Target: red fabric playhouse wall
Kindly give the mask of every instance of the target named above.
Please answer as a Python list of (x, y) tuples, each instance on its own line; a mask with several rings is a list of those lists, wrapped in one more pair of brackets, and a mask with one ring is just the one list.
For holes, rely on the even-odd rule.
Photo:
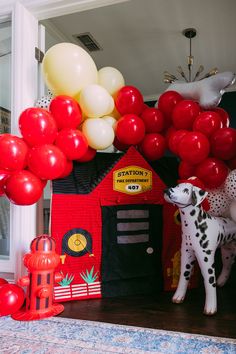
[[(105, 172), (96, 179), (95, 173), (91, 171), (90, 175), (83, 179), (79, 176), (80, 184), (76, 178), (81, 174), (82, 165), (75, 168), (69, 179), (54, 181), (51, 210), (51, 232), (56, 241), (57, 251), (61, 256), (62, 262), (57, 270), (62, 272), (64, 277), (63, 281), (55, 287), (55, 301), (61, 301), (122, 295), (144, 292), (158, 284), (162, 286), (162, 276), (164, 276), (164, 288), (171, 291), (176, 284), (175, 277), (172, 267), (177, 262), (180, 239), (180, 229), (172, 217), (173, 209), (163, 201), (163, 191), (166, 185), (157, 174), (135, 148), (131, 147), (113, 166), (108, 164)], [(87, 191), (78, 191), (79, 186), (84, 183), (91, 184)], [(95, 161), (95, 166), (100, 169), (99, 162)], [(118, 154), (114, 154), (116, 159)]]

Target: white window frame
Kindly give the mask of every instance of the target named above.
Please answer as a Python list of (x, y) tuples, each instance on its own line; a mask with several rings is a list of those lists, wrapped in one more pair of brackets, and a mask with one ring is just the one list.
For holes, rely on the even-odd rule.
[[(40, 93), (42, 85), (40, 85), (40, 77), (38, 74), (38, 64), (34, 57), (35, 46), (39, 47), (44, 41), (38, 37), (43, 32), (39, 28), (38, 21), (48, 19), (54, 17), (87, 10), (128, 1), (130, 0), (34, 0), (1, 0), (0, 13), (0, 19), (3, 20), (11, 17), (12, 23), (12, 76), (11, 85), (12, 89), (11, 94), (11, 116), (12, 134), (19, 135), (18, 124), (19, 115), (24, 109), (34, 106), (35, 101)], [(37, 218), (36, 215), (36, 205), (28, 206), (18, 206), (11, 204), (10, 211), (10, 259), (7, 261), (0, 260), (0, 275), (8, 274), (9, 278), (14, 277), (16, 281), (26, 271), (23, 265), (22, 259), (24, 254), (29, 251), (30, 242), (36, 235)]]

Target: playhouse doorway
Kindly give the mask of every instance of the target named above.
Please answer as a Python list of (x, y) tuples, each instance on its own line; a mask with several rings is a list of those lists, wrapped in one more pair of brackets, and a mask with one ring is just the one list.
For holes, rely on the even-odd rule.
[(102, 265), (101, 269), (102, 279), (102, 291), (103, 297), (120, 296), (139, 294), (150, 294), (155, 292), (162, 287), (161, 262), (162, 224), (162, 205), (120, 205), (118, 206), (102, 206)]

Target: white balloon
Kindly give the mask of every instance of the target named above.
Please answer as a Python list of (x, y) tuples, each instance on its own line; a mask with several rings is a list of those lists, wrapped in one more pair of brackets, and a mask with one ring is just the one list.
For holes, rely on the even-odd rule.
[(45, 54), (42, 64), (42, 70), (45, 81), (49, 89), (56, 95), (65, 94), (73, 97), (77, 96), (81, 89), (89, 84), (97, 83), (98, 75), (97, 68), (92, 58), (84, 49), (77, 45), (70, 43), (60, 43), (51, 47)]
[(235, 80), (235, 74), (231, 72), (222, 72), (224, 73), (219, 73), (215, 75), (208, 78), (203, 79), (199, 81), (187, 83), (172, 83), (166, 91), (170, 91), (171, 90), (176, 91), (182, 95), (186, 99), (192, 99), (198, 101), (200, 105), (203, 109), (211, 109), (217, 106), (220, 102), (225, 89), (226, 88), (234, 84)]
[(235, 223), (236, 221), (236, 201), (232, 201), (230, 205), (230, 216)]
[(79, 99), (79, 103), (83, 112), (87, 117), (94, 118), (98, 118), (108, 114), (113, 110), (114, 106), (114, 101), (106, 89), (105, 89), (101, 86), (96, 84), (92, 84), (87, 86), (82, 90), (81, 91)]
[(214, 216), (225, 216), (225, 217), (229, 216), (229, 208), (231, 203), (231, 199), (226, 194), (223, 186), (214, 189), (208, 190), (207, 189), (208, 194), (207, 199), (210, 205), (210, 210), (209, 208), (208, 213)]
[(113, 143), (115, 135), (112, 126), (103, 119), (101, 118), (96, 118), (92, 119), (86, 119), (82, 127), (82, 131), (86, 137), (88, 141), (89, 146), (94, 149), (99, 150), (103, 150), (109, 147)]
[(113, 67), (104, 67), (98, 71), (98, 83), (106, 89), (111, 95), (115, 95), (118, 91), (119, 89), (125, 85), (125, 81), (123, 76), (120, 71)]
[(232, 200), (236, 200), (236, 170), (231, 170), (225, 180), (224, 185), (224, 189), (227, 196)]
[(112, 113), (115, 107), (115, 105), (114, 100), (112, 96), (109, 96), (110, 102), (108, 110), (106, 114), (108, 114)]
[(115, 126), (117, 122), (115, 118), (111, 116), (105, 116), (101, 118), (106, 121), (109, 125), (111, 125), (114, 130), (115, 128)]

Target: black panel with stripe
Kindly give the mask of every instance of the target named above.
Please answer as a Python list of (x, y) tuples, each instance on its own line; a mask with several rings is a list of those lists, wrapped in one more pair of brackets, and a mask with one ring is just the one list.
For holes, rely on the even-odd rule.
[(102, 233), (102, 296), (106, 297), (156, 293), (161, 289), (163, 284), (161, 263), (162, 235), (162, 205), (120, 205), (118, 206), (106, 206), (102, 207), (102, 222), (103, 226)]

